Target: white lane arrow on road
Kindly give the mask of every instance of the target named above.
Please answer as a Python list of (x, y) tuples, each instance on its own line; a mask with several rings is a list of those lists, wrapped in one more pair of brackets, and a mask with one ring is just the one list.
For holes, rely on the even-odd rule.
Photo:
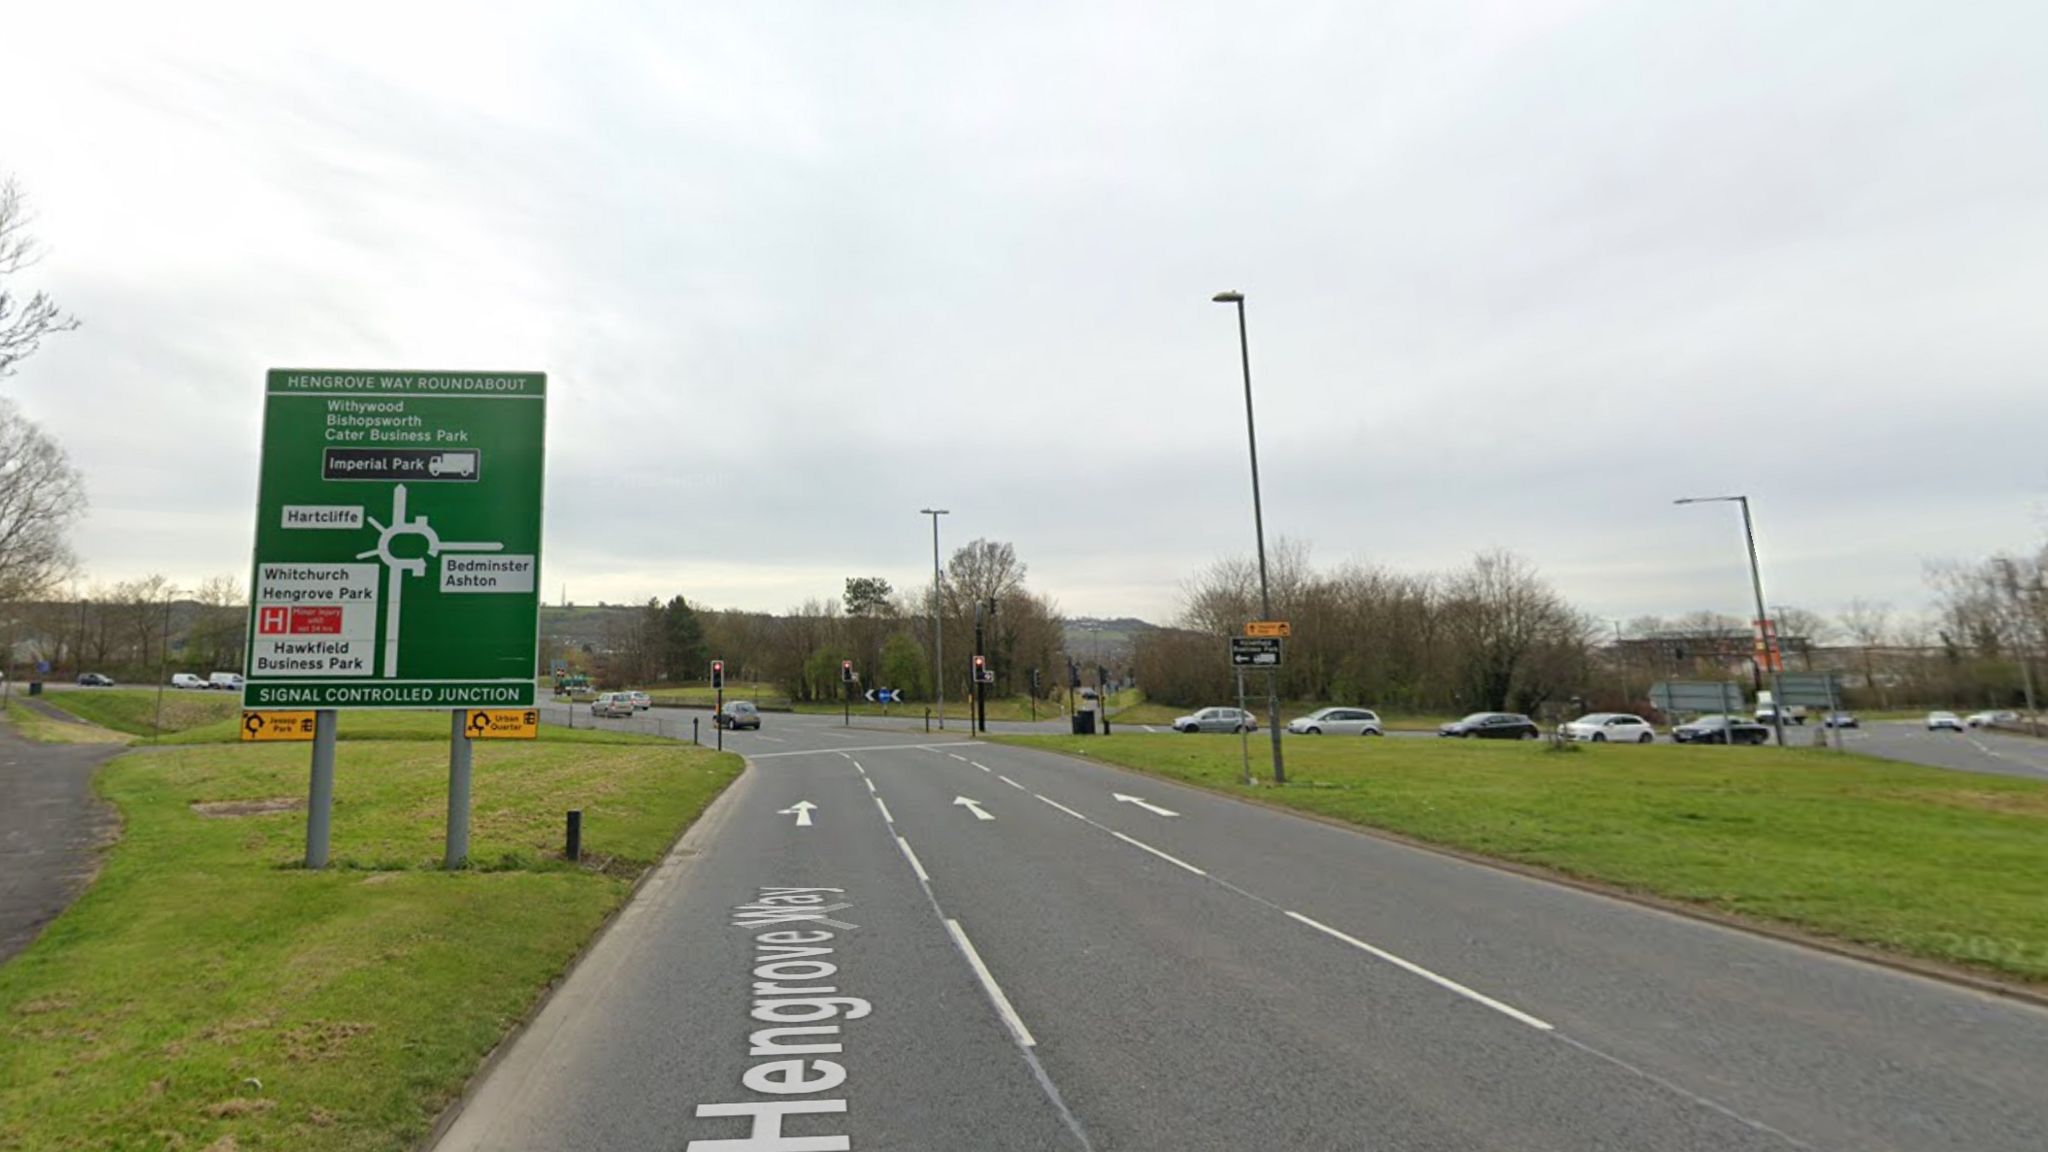
[(953, 803), (957, 806), (966, 806), (979, 821), (990, 821), (995, 818), (982, 809), (978, 801), (962, 796), (958, 796)]
[(779, 810), (778, 814), (794, 814), (796, 818), (795, 823), (797, 827), (807, 827), (813, 824), (811, 813), (817, 806), (808, 801), (800, 801), (790, 808)]
[(1176, 817), (1179, 813), (1152, 804), (1138, 797), (1119, 793), (1113, 794), (1115, 801), (1132, 804), (1158, 815), (1165, 817)]

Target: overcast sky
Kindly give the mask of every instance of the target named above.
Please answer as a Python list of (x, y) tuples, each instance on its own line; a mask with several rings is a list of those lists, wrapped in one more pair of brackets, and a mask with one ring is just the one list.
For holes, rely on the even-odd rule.
[(1247, 293), (1268, 534), (1310, 542), (1317, 560), (1448, 569), (1482, 548), (1511, 548), (1597, 616), (1745, 610), (1746, 572), (1734, 507), (1674, 508), (1673, 497), (1746, 491), (1755, 499), (1770, 599), (1829, 612), (1854, 596), (1918, 606), (1924, 559), (2035, 547), (2048, 526), (2048, 5), (1720, 0), (966, 5), (957, 3), (120, 5), (16, 5), (0, 38), (0, 166), (31, 195), (46, 256), (32, 277), (83, 320), (0, 387), (69, 446), (94, 501), (76, 541), (90, 578), (247, 572), (264, 370), (272, 366), (540, 370), (551, 376), (545, 584), (581, 603), (661, 595), (776, 611), (861, 574), (929, 580), (928, 504), (949, 507), (943, 540), (1007, 539), (1068, 613), (1167, 618), (1190, 571), (1253, 543), (1237, 331), (1216, 290)]

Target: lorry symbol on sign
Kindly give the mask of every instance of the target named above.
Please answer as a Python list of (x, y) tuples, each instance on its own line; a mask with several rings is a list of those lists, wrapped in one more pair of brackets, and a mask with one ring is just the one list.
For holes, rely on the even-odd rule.
[(473, 451), (462, 451), (437, 454), (429, 461), (428, 470), (431, 476), (473, 477), (477, 469), (477, 454)]

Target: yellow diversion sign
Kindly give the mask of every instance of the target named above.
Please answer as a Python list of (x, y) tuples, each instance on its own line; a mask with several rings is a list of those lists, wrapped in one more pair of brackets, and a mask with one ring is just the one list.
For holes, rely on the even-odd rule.
[(309, 741), (314, 739), (315, 711), (243, 711), (241, 715), (240, 738), (244, 742)]
[(538, 712), (533, 709), (487, 709), (469, 711), (465, 727), (466, 734), (473, 739), (536, 739), (538, 732)]

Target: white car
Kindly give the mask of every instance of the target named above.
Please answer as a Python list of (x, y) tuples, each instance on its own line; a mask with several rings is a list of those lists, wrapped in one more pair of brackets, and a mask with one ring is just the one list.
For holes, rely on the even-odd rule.
[(1249, 732), (1258, 730), (1257, 720), (1250, 712), (1234, 707), (1212, 707), (1202, 709), (1193, 714), (1179, 717), (1174, 720), (1172, 726), (1175, 731), (1187, 733), (1206, 732)]
[(1379, 736), (1384, 734), (1382, 722), (1374, 711), (1359, 708), (1331, 707), (1322, 709), (1308, 716), (1295, 719), (1289, 722), (1286, 729), (1289, 733), (1312, 735), (1322, 734)]
[(192, 690), (204, 690), (212, 687), (207, 681), (194, 674), (188, 673), (177, 673), (172, 675), (170, 683), (173, 688)]
[(633, 691), (627, 693), (635, 710), (642, 711), (650, 709), (652, 705), (651, 695), (642, 691)]
[(1594, 713), (1560, 725), (1559, 734), (1573, 741), (1629, 743), (1645, 744), (1655, 742), (1655, 730), (1648, 722), (1633, 714)]
[(1925, 723), (1927, 731), (1949, 730), (1961, 733), (1966, 731), (1965, 722), (1954, 713), (1946, 711), (1937, 711), (1928, 713)]
[(2001, 724), (2016, 724), (2021, 720), (2018, 713), (2006, 710), (1988, 710), (1972, 714), (1965, 718), (1965, 725), (1974, 728), (1995, 726)]

